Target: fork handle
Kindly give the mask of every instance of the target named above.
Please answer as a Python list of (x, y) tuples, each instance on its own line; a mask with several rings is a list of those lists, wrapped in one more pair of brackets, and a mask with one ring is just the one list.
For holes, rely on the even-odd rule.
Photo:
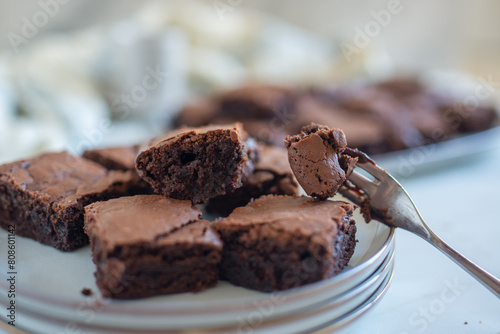
[(430, 235), (428, 238), (423, 237), (426, 240), (445, 254), (487, 288), (498, 298), (500, 298), (500, 280), (495, 277), (475, 264), (471, 261), (459, 253), (436, 235), (429, 229)]

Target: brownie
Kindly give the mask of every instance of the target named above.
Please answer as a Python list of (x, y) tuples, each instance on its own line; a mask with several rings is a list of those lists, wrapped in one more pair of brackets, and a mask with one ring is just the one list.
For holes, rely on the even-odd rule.
[(83, 218), (84, 206), (96, 201), (105, 200), (130, 194), (134, 187), (134, 176), (133, 172), (111, 171), (89, 160), (64, 152), (60, 153), (48, 153), (28, 160), (18, 161), (0, 166), (0, 225), (7, 230), (9, 225), (16, 225), (16, 234), (24, 236), (65, 251), (73, 250), (88, 243), (88, 239), (83, 230)]
[(266, 292), (288, 289), (319, 281), (333, 276), (338, 273), (346, 266), (354, 251), (356, 227), (352, 215), (355, 206), (345, 202), (327, 200), (323, 201), (308, 197), (300, 197), (267, 195), (259, 198), (244, 207), (236, 208), (229, 216), (214, 223), (224, 243), (221, 265), (221, 278), (235, 285)]
[[(493, 108), (486, 106), (479, 106), (475, 107), (461, 103), (452, 104), (444, 105), (439, 106), (443, 118), (447, 119), (452, 130), (461, 133), (472, 133), (485, 130), (491, 127), (491, 124), (498, 124), (498, 115)], [(444, 133), (450, 136), (450, 131)]]
[(289, 121), (284, 118), (280, 120), (279, 116), (274, 119), (270, 120), (252, 119), (246, 119), (241, 121), (246, 131), (254, 138), (261, 142), (285, 148), (284, 147), (283, 141), (289, 132), (285, 125)]
[(239, 123), (229, 125), (215, 125), (194, 129), (184, 128), (178, 129), (152, 141), (139, 155), (136, 160), (136, 167), (141, 177), (152, 186), (155, 192), (169, 197), (184, 200), (188, 199), (195, 203), (202, 203), (211, 198), (224, 194), (242, 186), (243, 182), (253, 171), (256, 158), (254, 140), (248, 136)]
[(337, 128), (341, 129), (349, 139), (350, 146), (359, 148), (364, 151), (384, 150), (388, 150), (387, 143), (388, 127), (386, 122), (382, 121), (372, 114), (357, 114), (351, 110), (330, 104), (322, 99), (317, 98), (313, 95), (304, 95), (297, 101), (296, 108), (296, 116), (287, 128), (287, 134), (295, 134), (300, 132), (303, 126), (311, 123), (322, 124), (331, 128)]
[(373, 128), (377, 129), (382, 138), (376, 137), (371, 140), (367, 138), (365, 132), (358, 131), (354, 131), (349, 127), (343, 128), (345, 122), (336, 126), (341, 128), (349, 138), (358, 143), (361, 142), (357, 147), (370, 153), (380, 153), (390, 151), (395, 151), (424, 144), (424, 138), (413, 123), (417, 118), (418, 114), (414, 115), (412, 110), (409, 105), (402, 103), (392, 95), (388, 93), (371, 86), (364, 87), (347, 87), (334, 93), (334, 97), (329, 99), (325, 98), (328, 93), (319, 98), (324, 103), (326, 103), (336, 110), (343, 110), (343, 112), (334, 114), (335, 119), (340, 114), (348, 114), (353, 122), (362, 119), (370, 121)]
[(286, 149), (280, 147), (261, 144), (257, 144), (259, 160), (255, 166), (255, 170), (248, 178), (241, 187), (225, 195), (218, 196), (209, 200), (206, 205), (207, 211), (218, 214), (222, 216), (227, 216), (237, 207), (243, 206), (249, 203), (251, 199), (270, 194), (279, 195), (299, 195), (299, 187), (288, 162)]
[(139, 176), (135, 167), (135, 160), (139, 152), (139, 145), (132, 145), (130, 146), (122, 146), (102, 148), (98, 149), (87, 150), (81, 155), (85, 158), (95, 162), (110, 170), (119, 170), (132, 172), (135, 176), (133, 181), (135, 190), (130, 194), (152, 194), (153, 190), (150, 185)]
[(199, 126), (214, 122), (214, 119), (225, 119), (233, 124), (235, 120), (242, 121), (246, 119), (263, 119), (267, 120), (271, 119), (291, 106), (294, 98), (294, 91), (284, 87), (268, 85), (261, 85), (255, 84), (244, 86), (215, 95), (211, 97), (201, 97), (195, 98), (187, 103), (174, 120), (174, 125)]
[(317, 197), (321, 199), (325, 199), (334, 195), (340, 187), (349, 177), (358, 159), (345, 153), (347, 142), (344, 134), (341, 130), (335, 129), (331, 129), (325, 126), (317, 125), (313, 123), (302, 128), (302, 132), (298, 135), (286, 137), (285, 144), (288, 150), (288, 159), (291, 167), (299, 183), (308, 195)]
[(193, 99), (180, 111), (174, 122), (174, 126), (185, 125), (195, 127), (211, 123), (218, 124), (232, 124), (240, 121), (250, 136), (270, 144), (282, 146), (283, 140), (287, 134), (286, 126), (293, 116), (293, 107), (296, 94), (293, 90), (284, 87), (269, 85), (259, 85), (255, 84), (241, 87), (209, 97)]
[[(175, 127), (185, 126), (198, 127), (206, 125), (212, 122), (214, 118), (218, 115), (218, 104), (215, 100), (208, 97), (196, 97), (186, 103), (186, 104), (179, 113), (173, 120)], [(233, 124), (234, 122), (228, 122)]]
[(98, 149), (87, 150), (81, 155), (85, 158), (93, 161), (101, 165), (110, 170), (121, 170), (126, 171), (131, 170), (135, 170), (135, 160), (139, 152), (139, 148), (136, 144), (131, 146), (123, 146), (102, 148)]
[(216, 97), (219, 103), (219, 116), (224, 117), (231, 117), (234, 119), (242, 119), (246, 118), (257, 119), (271, 119), (291, 106), (293, 99), (293, 91), (284, 87), (268, 85), (247, 85), (224, 93)]
[(221, 260), (222, 242), (210, 223), (200, 218), (202, 213), (188, 201), (177, 200), (158, 195), (138, 195), (94, 203), (85, 208), (85, 231), (90, 238), (93, 260), (97, 268), (95, 275), (97, 284), (104, 297), (122, 299), (141, 298), (161, 294), (188, 292), (196, 292), (215, 285), (219, 276), (218, 266)]
[[(238, 120), (243, 126), (250, 136), (260, 142), (272, 145), (284, 147), (283, 142), (289, 131), (288, 130), (283, 123), (283, 121), (278, 118), (272, 120), (260, 119), (240, 119)], [(214, 123), (219, 124), (230, 124), (235, 122), (235, 119), (221, 118), (214, 118)]]
[[(385, 135), (384, 143), (379, 146), (358, 147), (370, 154), (381, 153), (409, 148), (439, 142), (460, 134), (485, 130), (498, 124), (498, 113), (493, 107), (483, 104), (476, 106), (465, 106), (462, 100), (445, 93), (437, 93), (413, 78), (395, 78), (374, 84), (354, 85), (346, 85), (332, 91), (325, 90), (316, 96), (334, 106), (345, 109), (353, 114), (353, 118), (358, 117), (371, 117), (376, 119), (376, 123), (385, 125)], [(351, 140), (356, 140), (356, 134), (351, 134), (340, 126)]]

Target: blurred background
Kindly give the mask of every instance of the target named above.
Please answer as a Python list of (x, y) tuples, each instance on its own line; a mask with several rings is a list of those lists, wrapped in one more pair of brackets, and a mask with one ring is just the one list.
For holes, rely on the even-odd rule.
[(194, 96), (227, 90), (249, 82), (261, 82), (295, 87), (336, 84), (359, 78), (382, 79), (399, 75), (428, 74), (455, 83), (467, 78), (474, 83), (484, 79), (497, 88), (500, 84), (500, 37), (499, 2), (490, 0), (473, 1), (394, 1), (367, 1), (357, 2), (317, 0), (305, 3), (301, 1), (246, 1), (242, 0), (174, 1), (151, 1), (112, 0), (108, 1), (48, 0), (32, 1), (22, 0), (0, 4), (0, 123), (0, 162), (24, 158), (42, 151), (66, 149), (73, 153), (80, 153), (87, 148), (134, 143), (155, 136), (168, 128), (174, 115)]

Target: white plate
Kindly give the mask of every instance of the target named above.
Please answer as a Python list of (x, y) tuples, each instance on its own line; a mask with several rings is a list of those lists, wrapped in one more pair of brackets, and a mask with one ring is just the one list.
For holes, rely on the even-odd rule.
[(317, 334), (329, 334), (336, 330), (341, 328), (345, 326), (358, 318), (363, 315), (379, 302), (384, 295), (387, 291), (392, 280), (394, 272), (394, 263), (390, 269), (390, 273), (385, 277), (384, 281), (377, 289), (374, 293), (361, 304), (357, 307), (349, 312), (338, 318), (330, 319), (327, 323), (321, 324), (314, 328), (311, 328), (310, 332), (313, 332)]
[[(269, 320), (265, 320), (265, 313), (274, 311), (268, 307), (257, 309), (248, 317), (239, 319), (238, 324), (227, 327), (204, 328), (195, 331), (201, 334), (228, 333), (244, 333), (263, 334), (286, 333), (309, 333), (319, 328), (334, 326), (338, 328), (353, 320), (353, 313), (360, 315), (356, 310), (366, 306), (367, 300), (381, 297), (381, 289), (387, 289), (389, 283), (393, 273), (394, 261), (394, 246), (390, 251), (383, 263), (374, 274), (361, 284), (337, 297), (326, 301), (315, 307), (306, 310), (296, 315)], [(112, 326), (100, 326), (92, 321), (76, 323), (47, 317), (31, 312), (23, 312), (18, 315), (21, 323), (25, 324), (29, 323), (29, 332), (52, 333), (57, 333), (69, 324), (78, 329), (79, 333), (123, 333), (160, 333), (156, 329), (136, 329), (117, 323)], [(161, 333), (180, 333), (177, 329), (170, 330), (162, 328)]]
[[(333, 299), (356, 287), (373, 275), (391, 252), (394, 241), (394, 230), (374, 221), (367, 225), (357, 211), (355, 217), (358, 228), (357, 238), (359, 242), (348, 266), (342, 273), (331, 279), (288, 291), (268, 294), (257, 292), (234, 286), (226, 282), (221, 282), (215, 287), (196, 294), (187, 293), (129, 301), (101, 300), (93, 276), (95, 268), (92, 262), (89, 246), (70, 253), (61, 252), (26, 238), (16, 237), (17, 257), (17, 304), (20, 311), (70, 322), (110, 327), (117, 325), (140, 329), (206, 328), (212, 326), (237, 325), (239, 320), (248, 318), (257, 310), (271, 307), (273, 311), (264, 315), (267, 320), (301, 312), (306, 309)], [(0, 304), (5, 305), (7, 301), (5, 274), (8, 270), (3, 260), (0, 265)], [(6, 254), (6, 231), (0, 230), (1, 253)], [(98, 296), (92, 297), (85, 297), (80, 293), (83, 287), (91, 288)]]

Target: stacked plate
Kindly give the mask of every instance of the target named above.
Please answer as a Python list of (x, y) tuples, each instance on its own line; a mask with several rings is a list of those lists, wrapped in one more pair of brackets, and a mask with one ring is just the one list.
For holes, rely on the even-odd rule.
[[(189, 293), (129, 301), (102, 300), (93, 278), (94, 270), (89, 247), (69, 253), (64, 253), (22, 237), (16, 237), (16, 328), (36, 333), (78, 332), (83, 333), (174, 333), (185, 332), (208, 333), (296, 333), (333, 330), (347, 324), (367, 311), (384, 295), (392, 278), (394, 258), (394, 230), (376, 221), (366, 224), (358, 213), (355, 217), (358, 226), (356, 250), (347, 268), (341, 273), (333, 278), (288, 291), (272, 293), (261, 293), (233, 286), (226, 282), (219, 282), (218, 286), (196, 294)], [(0, 304), (5, 308), (10, 302), (7, 292), (9, 288), (5, 276), (8, 271), (6, 261), (1, 261)], [(0, 235), (1, 254), (7, 254), (7, 232), (1, 230)], [(94, 292), (93, 296), (85, 297), (80, 292), (85, 286)]]

